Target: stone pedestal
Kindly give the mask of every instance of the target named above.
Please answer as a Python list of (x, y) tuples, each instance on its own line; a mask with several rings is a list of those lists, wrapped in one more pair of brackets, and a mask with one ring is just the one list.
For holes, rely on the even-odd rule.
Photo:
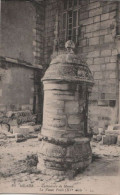
[(43, 122), (42, 126), (41, 135), (39, 135), (39, 139), (41, 142), (40, 148), (38, 156), (39, 160), (38, 167), (43, 173), (47, 174), (68, 176), (74, 176), (78, 171), (82, 170), (90, 164), (92, 158), (92, 154), (90, 146), (90, 142), (88, 138), (86, 138), (86, 129), (85, 131), (87, 120), (86, 121), (87, 110), (88, 94), (90, 90), (93, 83), (93, 79), (90, 71), (87, 66), (83, 66), (82, 62), (78, 59), (74, 53), (69, 50), (67, 53), (59, 55), (54, 59), (52, 61), (42, 80), (43, 80), (44, 90), (44, 97), (43, 118)]

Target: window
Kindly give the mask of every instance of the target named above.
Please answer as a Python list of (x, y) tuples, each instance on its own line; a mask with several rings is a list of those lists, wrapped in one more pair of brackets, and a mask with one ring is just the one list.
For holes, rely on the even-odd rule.
[(78, 41), (79, 29), (79, 19), (78, 21), (79, 15), (79, 0), (64, 0), (64, 4), (63, 19), (63, 32), (65, 40), (72, 40), (76, 43)]

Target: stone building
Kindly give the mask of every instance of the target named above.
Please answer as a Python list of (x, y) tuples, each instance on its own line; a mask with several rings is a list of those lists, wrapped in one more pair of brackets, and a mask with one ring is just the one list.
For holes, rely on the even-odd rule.
[[(92, 92), (89, 99), (89, 111), (88, 113), (89, 117), (88, 130), (97, 132), (98, 127), (103, 127), (105, 130), (109, 124), (117, 123), (120, 122), (120, 2), (112, 0), (111, 1), (105, 0), (48, 0), (22, 1), (12, 1), (2, 0), (2, 11), (4, 9), (2, 20), (2, 57), (8, 57), (18, 59), (19, 63), (19, 74), (23, 75), (22, 70), (23, 66), (20, 62), (29, 62), (31, 66), (29, 70), (26, 68), (27, 75), (28, 73), (37, 67), (40, 71), (41, 76), (50, 63), (53, 50), (57, 52), (63, 49), (66, 41), (72, 39), (76, 45), (76, 54), (84, 60), (86, 61), (91, 71), (92, 71), (95, 82)], [(33, 83), (29, 84), (25, 83), (23, 84), (34, 91)], [(7, 95), (0, 90), (1, 99)], [(24, 103), (20, 97), (19, 102), (24, 105)], [(33, 101), (28, 98), (26, 101), (28, 105), (28, 102)], [(23, 91), (24, 96), (27, 98), (26, 92)], [(42, 103), (42, 98), (38, 100)], [(32, 93), (29, 97), (34, 96)], [(10, 99), (9, 94), (7, 99)], [(32, 107), (33, 109), (33, 102)]]

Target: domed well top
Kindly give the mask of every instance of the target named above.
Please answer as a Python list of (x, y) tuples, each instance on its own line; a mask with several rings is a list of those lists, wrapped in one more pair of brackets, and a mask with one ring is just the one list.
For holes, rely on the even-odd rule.
[(43, 76), (42, 81), (49, 80), (63, 81), (72, 82), (77, 82), (77, 83), (81, 82), (85, 82), (90, 84), (93, 85), (94, 81), (92, 74), (86, 63), (80, 58), (73, 52), (73, 50), (75, 47), (75, 45), (73, 41), (70, 40), (66, 42), (65, 46), (67, 51), (65, 51), (61, 54), (59, 54), (54, 58), (52, 60), (50, 64), (50, 65), (45, 73), (44, 78)]

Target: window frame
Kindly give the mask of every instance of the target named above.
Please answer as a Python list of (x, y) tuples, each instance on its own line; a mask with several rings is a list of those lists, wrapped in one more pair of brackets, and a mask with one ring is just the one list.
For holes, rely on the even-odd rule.
[[(62, 30), (64, 34), (65, 41), (69, 40), (73, 40), (76, 44), (78, 42), (79, 28), (80, 27), (79, 23), (79, 19), (80, 5), (79, 0), (75, 0), (78, 2), (77, 3), (74, 7), (74, 1), (72, 0), (72, 5), (70, 8), (69, 5), (70, 0), (64, 0), (63, 6), (62, 21)], [(72, 27), (73, 28), (69, 29), (69, 11), (72, 11)], [(76, 16), (76, 26), (73, 26), (73, 15), (75, 11), (77, 13)], [(64, 23), (63, 19), (65, 13), (66, 15), (65, 24), (65, 28), (63, 28)], [(71, 38), (72, 39), (69, 39), (70, 35), (69, 34), (69, 30), (72, 30), (70, 31), (72, 31)], [(73, 34), (73, 30), (76, 29), (76, 34), (74, 37)], [(66, 10), (65, 7), (65, 2), (66, 4)], [(75, 40), (74, 38), (75, 36)]]

